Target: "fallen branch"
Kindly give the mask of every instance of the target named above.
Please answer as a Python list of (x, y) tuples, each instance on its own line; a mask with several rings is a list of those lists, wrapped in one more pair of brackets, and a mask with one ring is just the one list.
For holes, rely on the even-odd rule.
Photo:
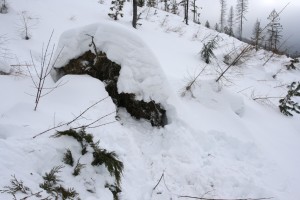
[(160, 183), (164, 176), (164, 172), (163, 172), (159, 180), (155, 186), (152, 190), (153, 192), (155, 190)]
[(197, 197), (185, 195), (183, 196), (179, 196), (179, 198), (188, 198), (193, 199), (208, 200), (264, 200), (273, 199), (273, 197), (265, 198), (239, 198), (233, 199), (217, 198), (209, 198)]

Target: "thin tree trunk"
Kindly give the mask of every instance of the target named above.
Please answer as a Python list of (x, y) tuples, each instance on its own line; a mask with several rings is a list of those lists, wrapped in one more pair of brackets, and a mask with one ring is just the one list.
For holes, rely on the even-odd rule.
[(133, 14), (132, 25), (135, 29), (137, 25), (137, 0), (133, 0)]

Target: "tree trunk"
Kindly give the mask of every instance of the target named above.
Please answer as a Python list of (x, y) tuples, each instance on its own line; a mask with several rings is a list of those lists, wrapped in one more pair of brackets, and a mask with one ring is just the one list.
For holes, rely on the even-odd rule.
[(132, 25), (135, 29), (137, 25), (137, 0), (133, 0), (133, 14)]

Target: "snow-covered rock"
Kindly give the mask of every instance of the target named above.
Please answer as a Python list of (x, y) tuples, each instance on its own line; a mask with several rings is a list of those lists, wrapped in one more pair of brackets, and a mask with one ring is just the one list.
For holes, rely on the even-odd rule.
[[(55, 66), (55, 68), (60, 68), (64, 66), (72, 59), (78, 57), (87, 51), (94, 48), (91, 45), (91, 36), (94, 36), (94, 41), (99, 51), (105, 52), (108, 58), (113, 61), (122, 66), (121, 69), (118, 81), (118, 92), (131, 93), (135, 94), (137, 100), (143, 100), (147, 102), (153, 100), (165, 104), (168, 97), (168, 84), (159, 63), (151, 51), (133, 30), (121, 25), (105, 22), (107, 23), (101, 23), (93, 24), (76, 29), (73, 29), (65, 32), (61, 35), (57, 49), (56, 56), (63, 49)], [(52, 75), (56, 81), (59, 77), (56, 73), (52, 73)]]

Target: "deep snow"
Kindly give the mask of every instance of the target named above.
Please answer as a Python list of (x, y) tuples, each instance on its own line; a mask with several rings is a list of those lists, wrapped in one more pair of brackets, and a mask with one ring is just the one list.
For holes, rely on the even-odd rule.
[[(199, 53), (204, 43), (217, 34), (213, 31), (192, 23), (188, 26), (184, 25), (181, 17), (168, 14), (164, 12), (144, 8), (142, 26), (135, 30), (130, 27), (131, 3), (126, 3), (124, 12), (125, 17), (116, 22), (107, 17), (110, 1), (100, 4), (95, 0), (49, 0), (41, 2), (34, 0), (23, 1), (17, 0), (9, 0), (10, 9), (8, 14), (0, 15), (0, 33), (9, 39), (5, 44), (5, 48), (9, 49), (10, 56), (5, 59), (7, 72), (13, 69), (12, 75), (0, 75), (0, 90), (1, 94), (0, 115), (0, 189), (7, 185), (13, 174), (35, 191), (40, 191), (38, 184), (42, 182), (42, 175), (53, 167), (62, 164), (61, 160), (66, 148), (79, 152), (79, 144), (69, 138), (48, 138), (56, 132), (52, 131), (32, 140), (33, 136), (56, 124), (69, 121), (75, 116), (100, 99), (107, 96), (103, 83), (88, 76), (66, 76), (61, 78), (65, 84), (50, 94), (42, 98), (37, 111), (33, 111), (35, 98), (27, 94), (36, 94), (25, 67), (7, 67), (11, 65), (30, 63), (30, 50), (38, 63), (43, 42), (48, 40), (51, 30), (56, 30), (52, 42), (61, 45), (59, 38), (64, 31), (72, 35), (82, 31), (82, 27), (87, 25), (103, 32), (99, 44), (116, 40), (120, 43), (114, 50), (102, 49), (109, 51), (108, 56), (131, 69), (130, 50), (140, 46), (142, 52), (150, 52), (149, 60), (151, 73), (160, 75), (159, 82), (153, 81), (153, 77), (148, 77), (148, 72), (140, 71), (119, 83), (120, 87), (130, 86), (132, 90), (138, 90), (161, 98), (167, 96), (169, 105), (176, 110), (167, 110), (172, 119), (168, 125), (160, 129), (154, 128), (147, 122), (134, 120), (123, 110), (119, 111), (120, 121), (94, 129), (88, 129), (100, 142), (100, 146), (117, 153), (124, 164), (121, 199), (133, 200), (166, 199), (187, 199), (178, 197), (184, 195), (212, 198), (248, 198), (271, 197), (280, 200), (298, 200), (300, 196), (300, 157), (296, 155), (300, 150), (300, 116), (286, 117), (279, 112), (277, 98), (261, 102), (253, 101), (252, 96), (282, 96), (286, 94), (286, 85), (293, 81), (299, 81), (300, 71), (287, 71), (284, 66), (290, 60), (284, 56), (274, 56), (264, 67), (263, 64), (271, 53), (263, 51), (253, 51), (245, 63), (230, 70), (220, 84), (214, 82), (220, 69), (224, 69), (223, 57), (233, 49), (244, 44), (223, 34), (219, 34), (221, 39), (215, 52), (216, 58), (199, 77), (192, 94), (188, 93), (182, 98), (181, 93), (189, 78), (202, 70), (206, 65), (200, 58)], [(78, 178), (71, 175), (72, 168), (66, 166), (60, 175), (64, 181), (63, 185), (76, 188), (82, 199), (112, 199), (111, 193), (104, 185), (112, 180), (104, 167), (86, 167)], [(24, 41), (17, 29), (19, 14), (23, 9), (39, 20), (31, 30), (32, 39)], [(74, 126), (89, 122), (116, 109), (111, 99), (107, 99), (86, 113)], [(80, 47), (86, 48), (85, 43), (76, 44), (63, 40), (68, 46), (65, 56), (78, 56), (82, 50)], [(138, 77), (151, 80), (144, 86), (136, 85), (134, 81)], [(56, 84), (49, 76), (46, 87), (51, 87)], [(114, 120), (114, 115), (104, 119), (100, 124)], [(10, 195), (0, 193), (0, 199), (11, 199)], [(143, 61), (145, 56), (138, 56), (134, 53), (133, 58)], [(89, 157), (82, 157), (81, 162), (89, 164)], [(165, 177), (153, 192), (163, 172)], [(115, 51), (120, 46), (125, 48), (118, 55)], [(281, 70), (275, 79), (271, 76)], [(121, 37), (132, 38), (137, 35), (132, 41)], [(88, 25), (98, 22), (98, 26)], [(91, 194), (87, 189), (96, 191)], [(70, 128), (65, 126), (58, 130)], [(76, 160), (81, 156), (77, 153)]]

